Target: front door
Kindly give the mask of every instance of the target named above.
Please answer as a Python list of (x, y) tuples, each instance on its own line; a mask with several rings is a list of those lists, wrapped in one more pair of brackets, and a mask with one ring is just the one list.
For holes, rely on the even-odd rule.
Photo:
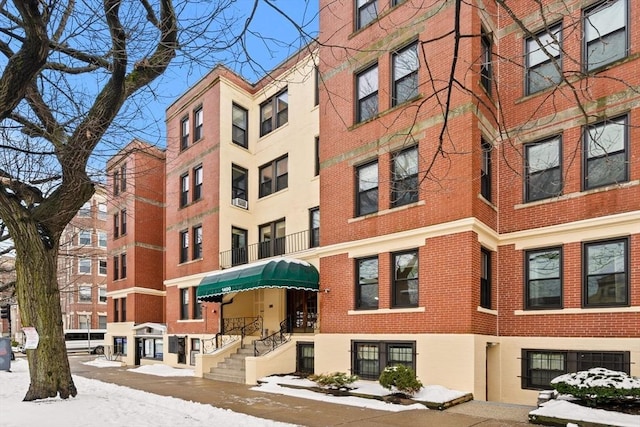
[(317, 316), (317, 292), (291, 289), (287, 290), (287, 324), (289, 332), (308, 333), (314, 332), (316, 326)]

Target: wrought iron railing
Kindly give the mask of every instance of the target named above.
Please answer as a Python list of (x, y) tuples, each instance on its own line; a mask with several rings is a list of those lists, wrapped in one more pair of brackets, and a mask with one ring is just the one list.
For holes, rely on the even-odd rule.
[(220, 252), (220, 265), (223, 269), (238, 265), (245, 264), (261, 259), (304, 251), (312, 247), (318, 246), (319, 236), (319, 230), (315, 229), (310, 232), (310, 230), (306, 230), (270, 240), (253, 244), (243, 247)]
[(280, 329), (274, 333), (264, 338), (253, 341), (254, 349), (254, 356), (262, 356), (274, 350), (290, 340), (291, 336), (291, 331), (288, 325), (289, 321), (286, 319), (280, 322)]
[(202, 344), (203, 354), (211, 354), (224, 347), (236, 341), (241, 341), (241, 346), (245, 336), (251, 335), (258, 331), (261, 332), (263, 323), (262, 316), (256, 317), (247, 317), (229, 318), (223, 319), (223, 330), (215, 335), (215, 337), (208, 339), (202, 339)]

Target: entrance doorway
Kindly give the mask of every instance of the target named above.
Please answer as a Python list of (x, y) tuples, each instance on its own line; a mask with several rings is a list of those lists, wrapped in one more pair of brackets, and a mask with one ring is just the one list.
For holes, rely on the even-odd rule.
[(317, 292), (292, 289), (287, 289), (287, 322), (288, 332), (299, 333), (312, 333), (315, 329), (317, 318)]

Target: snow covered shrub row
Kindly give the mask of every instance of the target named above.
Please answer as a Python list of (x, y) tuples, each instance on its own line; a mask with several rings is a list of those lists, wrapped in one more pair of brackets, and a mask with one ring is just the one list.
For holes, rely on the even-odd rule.
[(603, 403), (624, 402), (636, 400), (640, 400), (640, 378), (632, 377), (623, 372), (614, 371), (603, 368), (593, 368), (586, 371), (581, 371), (562, 375), (555, 378), (551, 381), (551, 385), (558, 393), (565, 394), (569, 394), (579, 399), (592, 406)]

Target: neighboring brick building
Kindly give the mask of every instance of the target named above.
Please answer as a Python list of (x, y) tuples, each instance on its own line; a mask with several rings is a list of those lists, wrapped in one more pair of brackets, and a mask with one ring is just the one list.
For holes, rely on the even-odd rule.
[[(496, 2), (463, 2), (459, 11), (454, 2), (367, 0), (320, 1), (320, 70), (323, 82), (320, 101), (322, 245), (320, 265), (321, 282), (332, 289), (320, 305), (321, 333), (315, 337), (315, 371), (346, 371), (374, 380), (387, 363), (403, 363), (413, 367), (423, 382), (474, 392), (474, 398), (532, 404), (536, 391), (560, 372), (601, 365), (639, 375), (640, 354), (640, 131), (639, 61), (638, 57), (640, 10), (630, 2), (571, 1), (566, 8), (549, 1), (542, 17), (537, 4), (519, 3), (514, 11), (523, 28)], [(535, 34), (563, 71), (561, 75), (536, 43)], [(454, 79), (450, 78), (454, 57), (458, 67)], [(590, 40), (584, 49), (582, 57), (582, 34)]]
[[(638, 7), (627, 0), (593, 1), (545, 2), (545, 16), (529, 2), (516, 3), (512, 16), (498, 2), (424, 2), (417, 0), (320, 0), (320, 36), (318, 52), (301, 51), (254, 86), (220, 65), (167, 108), (167, 150), (153, 154), (153, 164), (134, 166), (129, 148), (108, 164), (110, 187), (122, 179), (121, 165), (126, 164), (128, 184), (135, 172), (136, 189), (118, 187), (109, 215), (125, 210), (138, 231), (109, 243), (110, 261), (122, 264), (120, 254), (127, 252), (127, 265), (138, 273), (109, 284), (109, 335), (139, 342), (124, 360), (136, 364), (155, 359), (176, 366), (193, 364), (202, 376), (236, 348), (213, 353), (203, 347), (217, 347), (223, 336), (246, 336), (238, 327), (259, 319), (260, 328), (251, 339), (282, 330), (294, 338), (266, 356), (246, 358), (242, 380), (254, 383), (260, 376), (297, 370), (324, 373), (342, 371), (375, 380), (386, 365), (400, 363), (413, 367), (422, 382), (472, 392), (476, 399), (530, 404), (556, 374), (598, 365), (640, 375), (640, 96)], [(126, 296), (127, 319), (119, 314)], [(143, 187), (154, 194), (133, 195)]]
[(106, 329), (107, 318), (107, 193), (102, 185), (96, 185), (95, 194), (82, 207), (74, 218), (65, 229), (61, 237), (58, 261), (58, 278), (64, 329)]

